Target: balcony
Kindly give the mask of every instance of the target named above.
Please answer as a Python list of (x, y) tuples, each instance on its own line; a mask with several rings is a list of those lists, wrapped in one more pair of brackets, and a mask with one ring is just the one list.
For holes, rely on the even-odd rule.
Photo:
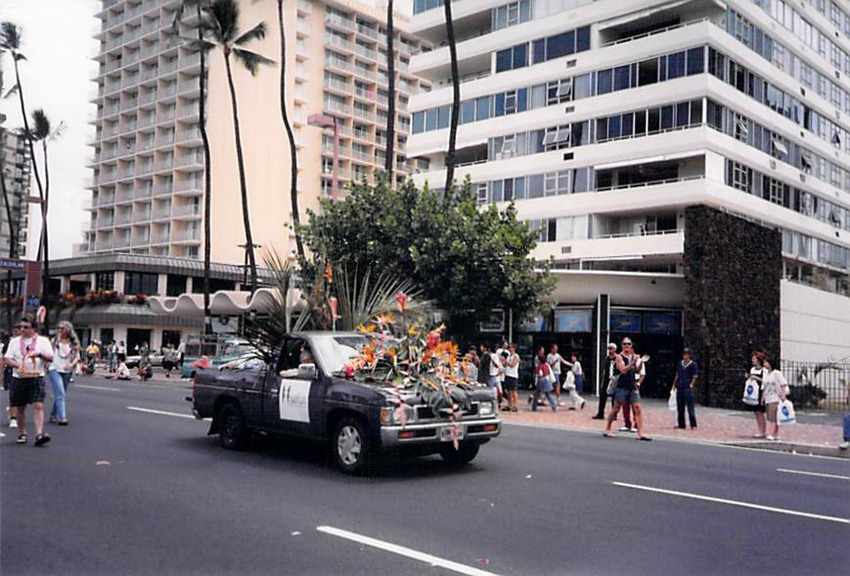
[(360, 66), (355, 65), (354, 70), (355, 74), (368, 79), (373, 80), (377, 80), (377, 73), (373, 70)]
[(312, 14), (312, 3), (307, 0), (298, 0), (297, 5), (297, 9), (299, 13), (304, 14)]
[(132, 219), (134, 224), (138, 223), (149, 222), (151, 218), (151, 214), (150, 210), (146, 210), (138, 213), (134, 213)]
[(175, 167), (185, 167), (190, 166), (203, 167), (204, 163), (204, 155), (201, 153), (195, 153), (184, 156), (181, 156), (175, 159)]
[(115, 218), (115, 226), (121, 226), (126, 225), (130, 223), (132, 219), (132, 214), (128, 211), (123, 213), (118, 214)]
[(114, 221), (112, 217), (106, 217), (102, 218), (97, 218), (97, 229), (111, 228)]
[(203, 181), (192, 179), (194, 180), (189, 180), (177, 182), (174, 187), (174, 191), (179, 193), (188, 194), (192, 195), (201, 193), (203, 189)]
[(347, 61), (341, 60), (337, 58), (325, 58), (325, 67), (335, 69), (337, 70), (350, 71), (352, 70), (352, 63)]
[(200, 242), (201, 237), (200, 230), (196, 229), (190, 229), (188, 230), (184, 230), (176, 234), (175, 238), (172, 240), (175, 242), (190, 242), (188, 243)]
[(359, 33), (374, 39), (377, 39), (379, 35), (377, 30), (359, 23), (357, 23), (356, 27), (356, 31)]
[(325, 78), (324, 83), (324, 87), (346, 93), (346, 94), (350, 92), (350, 87), (351, 87), (349, 83), (333, 79), (334, 78)]
[(172, 158), (165, 158), (167, 159), (160, 160), (155, 163), (155, 171), (159, 172), (161, 171), (172, 170), (174, 163)]
[(148, 81), (156, 79), (159, 75), (159, 69), (155, 66), (150, 68), (146, 69), (141, 73), (141, 77), (142, 81)]
[(200, 64), (200, 53), (195, 53), (191, 55), (186, 57), (181, 57), (180, 62), (180, 68), (183, 69), (201, 65)]
[(354, 48), (352, 43), (345, 39), (341, 38), (335, 34), (327, 34), (325, 37), (325, 41), (326, 45), (331, 47), (340, 48), (349, 51), (353, 51)]
[(343, 28), (350, 30), (355, 30), (355, 24), (352, 20), (338, 15), (338, 14), (327, 12), (325, 15), (325, 22)]
[(153, 211), (153, 220), (170, 219), (171, 215), (171, 205), (169, 204), (164, 207), (158, 208)]
[(164, 184), (159, 184), (155, 185), (153, 190), (154, 196), (159, 196), (170, 195), (173, 190), (173, 183), (166, 183)]
[(132, 189), (125, 189), (117, 192), (115, 197), (116, 199), (116, 203), (120, 203), (129, 202), (133, 200), (134, 194)]
[(113, 248), (113, 242), (111, 238), (110, 239), (102, 240), (98, 241), (96, 245), (96, 250), (99, 251), (109, 250)]
[(200, 130), (198, 129), (192, 129), (188, 130), (184, 130), (177, 133), (177, 142), (201, 141), (201, 137)]
[(189, 217), (193, 218), (196, 217), (200, 217), (201, 213), (201, 208), (200, 204), (186, 204), (188, 205), (175, 206), (173, 213), (173, 217), (178, 218)]
[(141, 246), (145, 246), (149, 245), (150, 241), (150, 235), (148, 234), (146, 235), (141, 235), (137, 236), (132, 239), (132, 246), (135, 247)]
[(182, 106), (178, 109), (178, 113), (177, 117), (180, 119), (184, 119), (193, 117), (197, 117), (199, 114), (199, 104), (194, 104), (192, 105)]
[(135, 200), (143, 200), (147, 199), (151, 197), (153, 193), (153, 187), (144, 186), (135, 189), (133, 196)]
[(181, 82), (178, 88), (178, 92), (182, 95), (188, 93), (192, 93), (196, 92), (200, 90), (200, 77), (194, 77), (194, 79), (190, 81)]

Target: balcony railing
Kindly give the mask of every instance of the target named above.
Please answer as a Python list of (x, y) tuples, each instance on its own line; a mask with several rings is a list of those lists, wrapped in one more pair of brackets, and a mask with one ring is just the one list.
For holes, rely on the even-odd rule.
[(133, 213), (133, 222), (136, 223), (146, 222), (150, 221), (151, 217), (151, 213), (148, 209), (148, 211), (144, 211), (139, 213)]
[(201, 212), (201, 206), (198, 204), (189, 204), (175, 207), (173, 214), (174, 217), (187, 216), (200, 216)]

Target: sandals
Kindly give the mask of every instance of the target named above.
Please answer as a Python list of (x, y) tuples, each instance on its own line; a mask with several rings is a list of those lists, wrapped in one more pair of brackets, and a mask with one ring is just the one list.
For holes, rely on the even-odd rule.
[(42, 446), (50, 441), (51, 437), (47, 434), (38, 434), (35, 439), (34, 444), (36, 446)]
[(652, 441), (652, 438), (647, 436), (642, 436), (637, 439), (640, 441)]
[(59, 422), (58, 418), (54, 416), (50, 416), (49, 419), (49, 423), (56, 424)]
[(61, 426), (67, 426), (69, 425), (67, 418), (66, 420), (62, 420), (58, 421), (58, 425)]
[(25, 444), (28, 442), (28, 438), (26, 434), (22, 433), (20, 433), (16, 441), (17, 444)]
[(603, 433), (603, 436), (607, 438), (613, 438), (617, 437), (613, 434), (609, 433)]

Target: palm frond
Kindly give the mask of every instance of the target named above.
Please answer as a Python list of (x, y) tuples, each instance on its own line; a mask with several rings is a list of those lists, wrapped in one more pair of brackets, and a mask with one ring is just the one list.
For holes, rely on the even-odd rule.
[(52, 141), (56, 140), (62, 136), (67, 128), (67, 124), (63, 121), (60, 121), (59, 125), (54, 129), (52, 131), (49, 135), (48, 139)]
[(20, 49), (21, 41), (21, 32), (19, 27), (14, 22), (7, 21), (0, 24), (0, 47), (13, 53), (13, 56)]
[(3, 96), (2, 95), (3, 99), (7, 99), (17, 94), (19, 90), (19, 86), (16, 82)]
[(391, 273), (384, 271), (377, 275), (368, 269), (361, 273), (355, 268), (347, 267), (336, 267), (333, 272), (336, 285), (335, 294), (338, 300), (340, 321), (338, 325), (342, 330), (354, 330), (359, 326), (367, 323), (378, 314), (389, 312), (395, 308), (395, 296), (400, 292), (406, 293), (413, 303), (410, 312), (415, 315), (423, 314), (431, 309), (431, 303), (418, 300), (422, 293), (413, 280), (399, 279)]
[(258, 67), (262, 65), (275, 65), (274, 61), (254, 52), (242, 49), (233, 49), (233, 54), (240, 63), (250, 72), (252, 76), (256, 74)]
[(235, 39), (233, 43), (238, 46), (244, 46), (254, 40), (260, 40), (264, 39), (267, 31), (266, 24), (264, 21), (258, 24), (253, 28), (242, 34), (237, 38)]
[(47, 139), (51, 133), (51, 123), (43, 109), (40, 108), (35, 110), (31, 114), (32, 122), (31, 135), (30, 135), (33, 140), (39, 141)]
[(235, 0), (214, 0), (209, 8), (209, 17), (206, 19), (208, 23), (207, 27), (210, 31), (214, 39), (218, 44), (227, 45), (232, 44), (238, 32), (239, 14), (239, 7)]

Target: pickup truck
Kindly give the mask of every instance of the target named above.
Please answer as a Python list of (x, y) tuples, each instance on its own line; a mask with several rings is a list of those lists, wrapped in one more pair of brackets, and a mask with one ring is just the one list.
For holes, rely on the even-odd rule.
[(471, 408), (452, 423), (435, 415), (431, 409), (410, 391), (396, 389), (382, 382), (361, 382), (345, 378), (342, 371), (346, 364), (368, 340), (362, 334), (341, 332), (305, 332), (284, 336), (276, 363), (272, 366), (259, 362), (245, 364), (246, 368), (234, 370), (198, 370), (194, 376), (191, 400), (195, 418), (212, 418), (209, 434), (218, 434), (222, 447), (236, 450), (244, 448), (253, 433), (309, 438), (326, 442), (338, 468), (345, 473), (360, 474), (368, 472), (381, 454), (393, 453), (413, 455), (439, 454), (450, 464), (466, 464), (476, 457), (480, 446), (500, 434), (501, 424), (492, 388), (477, 387), (470, 391)]

